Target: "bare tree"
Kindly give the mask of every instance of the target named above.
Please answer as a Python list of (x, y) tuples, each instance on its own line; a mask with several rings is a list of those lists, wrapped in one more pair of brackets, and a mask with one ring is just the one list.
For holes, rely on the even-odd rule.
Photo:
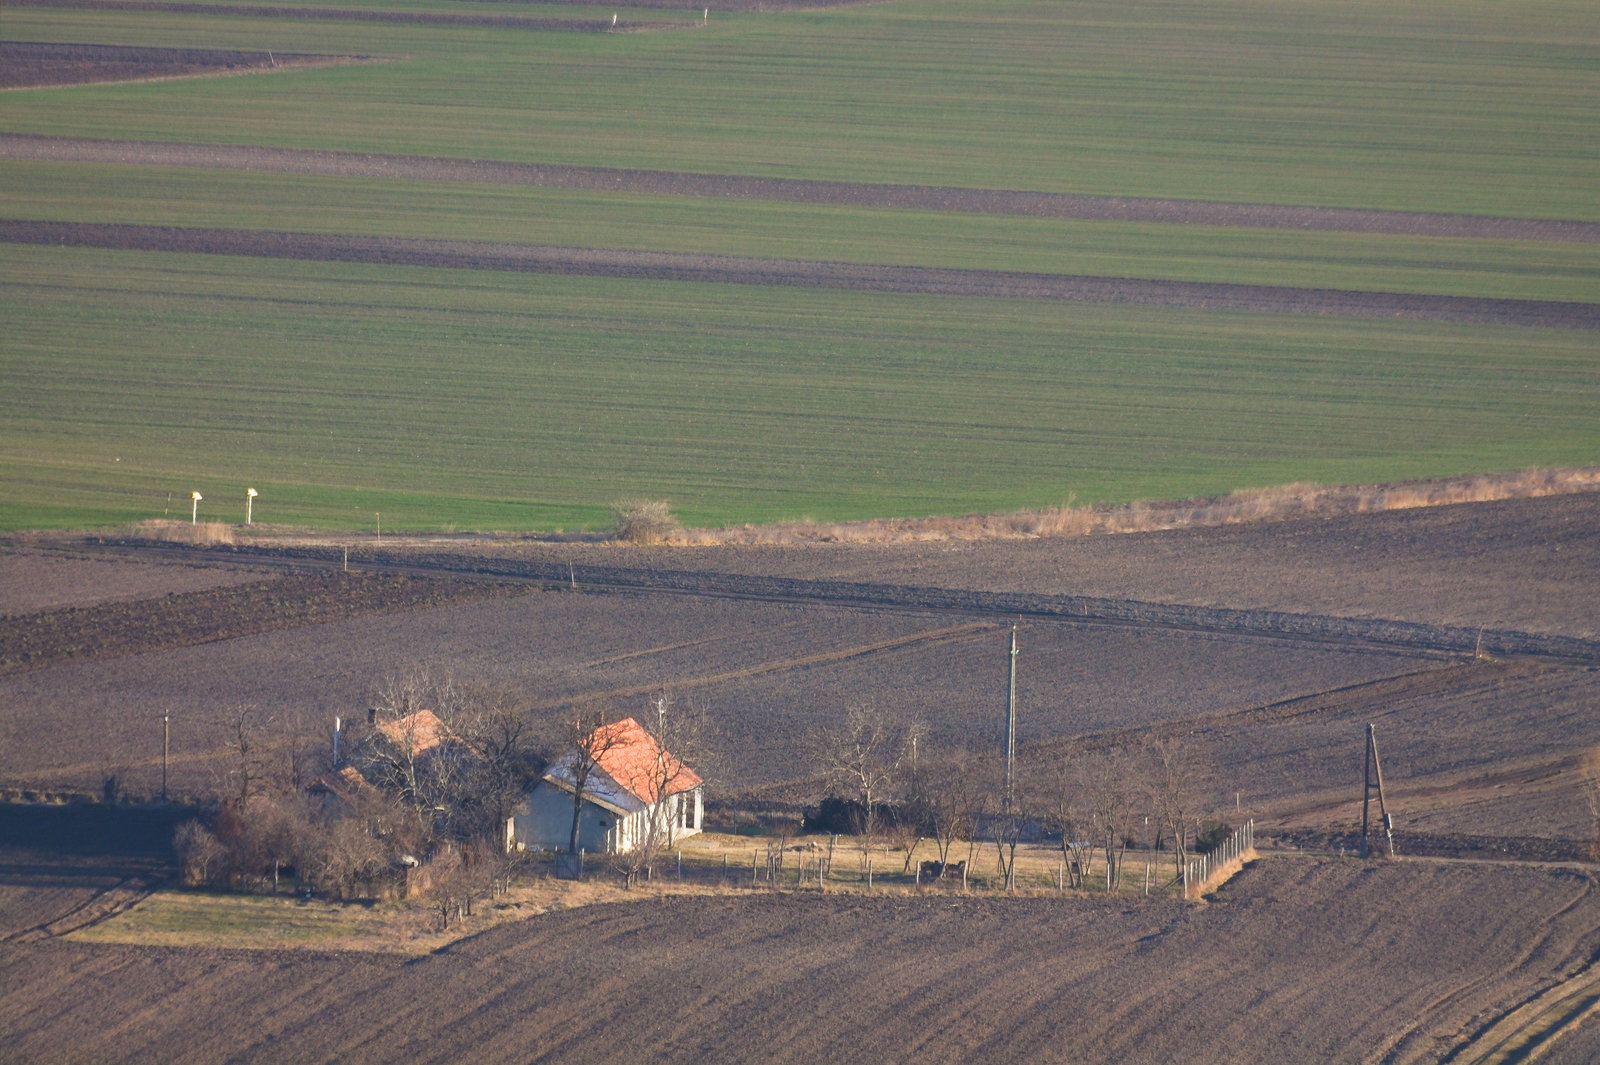
[(1015, 889), (1017, 851), (1026, 827), (1032, 815), (1032, 790), (1025, 786), (1019, 787), (1016, 779), (1007, 779), (1005, 768), (1002, 764), (995, 770), (990, 791), (991, 811), (986, 819), (996, 847), (997, 863), (1004, 889), (1010, 894)]
[(653, 742), (645, 758), (629, 760), (628, 778), (617, 782), (651, 806), (644, 814), (634, 845), (613, 858), (630, 886), (676, 844), (683, 819), (682, 796), (687, 793), (691, 802), (698, 777), (684, 765), (683, 756), (696, 757), (706, 732), (706, 710), (700, 705), (676, 702), (663, 690), (652, 697), (645, 727)]
[(863, 863), (876, 833), (878, 808), (886, 799), (897, 778), (906, 749), (904, 728), (886, 711), (871, 704), (854, 704), (846, 710), (843, 721), (823, 735), (819, 752), (823, 767), (831, 782), (851, 792), (860, 806)]
[(266, 752), (273, 721), (254, 704), (237, 704), (229, 712), (229, 738), (226, 745), (229, 752), (227, 800), (243, 810), (263, 786), (267, 773)]
[(196, 820), (189, 820), (180, 825), (176, 831), (174, 846), (180, 861), (184, 882), (192, 886), (209, 885), (219, 869), (227, 859), (227, 850), (212, 831)]
[(559, 757), (562, 765), (569, 773), (572, 792), (572, 812), (568, 852), (578, 854), (583, 805), (588, 796), (591, 783), (609, 752), (617, 748), (625, 740), (622, 731), (612, 727), (605, 707), (599, 703), (579, 707), (567, 725)]
[(1092, 840), (1101, 848), (1105, 860), (1107, 893), (1115, 893), (1118, 888), (1122, 859), (1134, 814), (1135, 798), (1139, 790), (1135, 785), (1132, 761), (1122, 748), (1107, 748), (1085, 756), (1083, 781)]
[(525, 707), (509, 692), (457, 681), (449, 672), (433, 675), (413, 670), (387, 679), (375, 694), (371, 729), (351, 756), (372, 783), (401, 797), (433, 836), (458, 840), (500, 839), (506, 822), (539, 768)]
[(983, 804), (983, 782), (973, 755), (963, 751), (926, 766), (919, 772), (917, 789), (920, 805), (934, 834), (941, 865), (948, 864), (950, 852), (957, 840), (971, 840), (975, 833), (977, 815)]
[(1044, 813), (1052, 831), (1058, 834), (1062, 860), (1072, 888), (1082, 888), (1091, 860), (1093, 847), (1090, 841), (1093, 835), (1087, 799), (1088, 788), (1085, 782), (1084, 764), (1080, 752), (1071, 752), (1054, 767), (1044, 804)]
[(1203, 814), (1201, 794), (1207, 768), (1191, 743), (1177, 737), (1164, 736), (1155, 738), (1151, 745), (1153, 772), (1148, 782), (1151, 811), (1156, 820), (1158, 832), (1171, 839), (1174, 850), (1174, 874), (1178, 875), (1184, 869), (1189, 850), (1189, 841)]

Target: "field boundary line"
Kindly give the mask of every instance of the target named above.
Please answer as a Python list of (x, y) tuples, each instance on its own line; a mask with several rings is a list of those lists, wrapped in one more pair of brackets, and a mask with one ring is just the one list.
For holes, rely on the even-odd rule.
[(1530, 219), (1377, 209), (1305, 206), (895, 184), (851, 183), (809, 179), (595, 167), (373, 153), (174, 142), (78, 138), (0, 132), (0, 158), (296, 173), (325, 176), (382, 176), (387, 178), (831, 205), (882, 209), (1103, 221), (1365, 233), (1414, 236), (1587, 243), (1600, 242), (1600, 221)]
[(221, 255), (273, 259), (660, 281), (979, 298), (1137, 305), (1325, 317), (1380, 318), (1600, 331), (1600, 303), (1149, 279), (1087, 275), (886, 265), (639, 250), (241, 229), (0, 219), (0, 241), (17, 244), (165, 253)]
[[(1094, 625), (1111, 625), (1372, 648), (1399, 654), (1444, 657), (1521, 657), (1600, 665), (1600, 640), (1558, 635), (1394, 620), (1176, 604), (1064, 594), (1036, 594), (760, 576), (715, 572), (580, 565), (432, 553), (404, 554), (371, 547), (347, 561), (358, 569), (421, 576), (450, 575), (474, 580), (530, 582), (555, 590), (573, 587), (593, 591), (611, 588), (701, 596), (818, 603), (876, 609), (937, 611), (961, 614), (1043, 618)], [(198, 561), (336, 567), (345, 563), (344, 547), (276, 547), (239, 545), (218, 549), (134, 542), (86, 541), (80, 547), (93, 553), (163, 554)]]
[[(672, 691), (701, 687), (817, 665), (834, 663), (895, 650), (910, 646), (955, 640), (984, 631), (999, 629), (998, 622), (983, 621), (925, 631), (876, 642), (759, 664), (744, 668), (685, 678), (664, 683), (633, 685), (584, 694), (582, 698), (626, 698), (665, 690)], [(530, 709), (543, 710), (565, 706), (579, 697), (574, 696), (531, 704)]]

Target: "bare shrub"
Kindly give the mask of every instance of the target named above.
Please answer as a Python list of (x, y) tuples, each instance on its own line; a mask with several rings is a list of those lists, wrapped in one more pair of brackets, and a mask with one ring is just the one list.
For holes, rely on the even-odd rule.
[(681, 529), (679, 523), (672, 514), (668, 502), (660, 500), (629, 499), (616, 502), (611, 507), (613, 517), (612, 538), (626, 543), (646, 545), (660, 543), (670, 538)]
[(191, 523), (172, 520), (153, 519), (134, 524), (125, 530), (125, 535), (130, 538), (197, 546), (231, 545), (235, 542), (234, 531), (230, 525), (221, 522)]

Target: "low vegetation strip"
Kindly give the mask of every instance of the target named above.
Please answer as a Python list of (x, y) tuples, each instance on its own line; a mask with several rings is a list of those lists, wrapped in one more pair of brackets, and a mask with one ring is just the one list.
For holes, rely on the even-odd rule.
[(66, 223), (0, 219), (0, 239), (10, 243), (201, 254), (638, 279), (941, 295), (988, 299), (1033, 299), (1363, 318), (1404, 319), (1592, 330), (1600, 329), (1600, 304), (1134, 279), (979, 270), (864, 265), (737, 256), (458, 241), (190, 227)]
[(317, 150), (0, 134), (0, 157), (19, 160), (114, 163), (489, 184), (715, 198), (844, 205), (857, 207), (1050, 218), (1246, 227), (1458, 238), (1600, 243), (1600, 223), (1549, 219), (1522, 219), (1452, 214), (1082, 195), (1005, 190), (822, 181)]
[(639, 22), (615, 23), (608, 19), (572, 19), (433, 12), (319, 8), (266, 5), (190, 3), (168, 0), (8, 0), (11, 6), (20, 7), (130, 11), (251, 17), (256, 18), (431, 25), (453, 25), (542, 30), (573, 30), (589, 32), (673, 28), (680, 24), (662, 22), (646, 23)]
[(0, 677), (75, 661), (121, 656), (177, 646), (187, 646), (366, 614), (526, 592), (526, 588), (506, 588), (480, 582), (442, 581), (365, 574), (313, 573), (143, 600), (122, 601), (0, 618)]

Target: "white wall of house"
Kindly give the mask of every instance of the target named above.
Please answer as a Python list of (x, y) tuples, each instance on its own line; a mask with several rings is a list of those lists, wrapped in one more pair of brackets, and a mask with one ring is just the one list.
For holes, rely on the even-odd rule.
[[(703, 831), (703, 788), (697, 788), (668, 797), (665, 801), (623, 817), (588, 800), (583, 805), (579, 828), (579, 847), (589, 853), (621, 853), (634, 849), (645, 836), (649, 817), (655, 818), (660, 840), (674, 842)], [(523, 809), (513, 816), (508, 827), (508, 849), (542, 849), (565, 850), (569, 843), (572, 819), (572, 793), (541, 780), (530, 793)]]
[[(573, 804), (572, 793), (541, 780), (530, 792), (524, 807), (511, 818), (510, 844), (513, 849), (537, 849), (566, 850), (570, 840)], [(592, 853), (608, 853), (618, 817), (616, 814), (591, 802), (584, 802), (580, 816), (578, 841), (580, 849)]]

